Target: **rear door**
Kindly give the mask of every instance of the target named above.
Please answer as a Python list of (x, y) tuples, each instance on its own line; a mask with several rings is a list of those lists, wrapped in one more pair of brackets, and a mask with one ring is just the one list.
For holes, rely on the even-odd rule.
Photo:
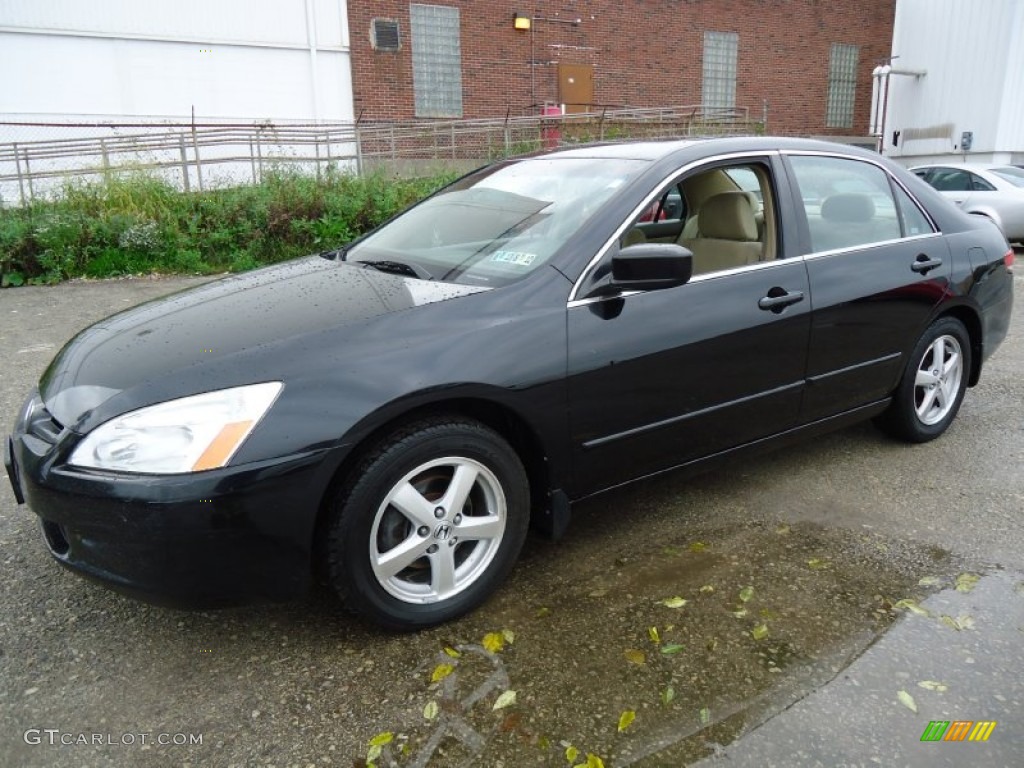
[(795, 207), (805, 215), (805, 259), (809, 274), (812, 312), (807, 381), (800, 421), (809, 422), (886, 398), (896, 386), (909, 354), (948, 289), (952, 262), (946, 242), (911, 196), (880, 166), (866, 160), (813, 153), (788, 153), (787, 161), (799, 194)]

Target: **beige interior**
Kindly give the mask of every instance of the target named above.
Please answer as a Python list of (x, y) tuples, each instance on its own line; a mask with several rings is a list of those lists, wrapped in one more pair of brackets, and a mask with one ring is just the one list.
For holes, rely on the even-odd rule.
[[(666, 235), (660, 223), (658, 235), (653, 236), (649, 229), (654, 229), (651, 222), (637, 222), (622, 236), (621, 247), (644, 242), (675, 242), (694, 252), (694, 275), (730, 269), (776, 258), (778, 244), (776, 210), (767, 169), (758, 162), (734, 166), (715, 168), (683, 179), (678, 182), (688, 215), (677, 234)], [(739, 188), (726, 171), (733, 167), (745, 169), (757, 176), (760, 194)]]
[(697, 214), (699, 237), (679, 239), (679, 243), (694, 253), (694, 275), (733, 268), (758, 262), (762, 255), (762, 245), (758, 238), (758, 229), (753, 208), (747, 194), (741, 190), (716, 194), (704, 201)]

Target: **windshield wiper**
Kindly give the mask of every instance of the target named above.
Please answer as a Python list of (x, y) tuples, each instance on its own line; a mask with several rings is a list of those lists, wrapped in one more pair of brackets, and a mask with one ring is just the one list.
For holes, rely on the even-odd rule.
[(434, 280), (434, 277), (426, 270), (418, 265), (404, 262), (388, 260), (363, 260), (354, 263), (362, 264), (380, 271), (385, 272), (415, 277), (424, 280)]

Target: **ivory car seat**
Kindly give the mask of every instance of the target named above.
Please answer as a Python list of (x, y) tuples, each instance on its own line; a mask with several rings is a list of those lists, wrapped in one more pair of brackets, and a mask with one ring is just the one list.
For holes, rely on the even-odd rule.
[(698, 212), (699, 236), (694, 238), (681, 238), (679, 243), (694, 253), (694, 275), (757, 263), (761, 258), (762, 246), (758, 239), (758, 230), (753, 209), (746, 192), (736, 191), (716, 194), (705, 201)]

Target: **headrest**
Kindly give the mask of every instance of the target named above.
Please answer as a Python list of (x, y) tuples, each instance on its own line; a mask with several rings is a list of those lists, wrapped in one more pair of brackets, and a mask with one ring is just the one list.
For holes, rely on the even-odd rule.
[(758, 237), (754, 212), (746, 192), (740, 191), (717, 194), (707, 199), (700, 208), (698, 222), (701, 237), (742, 241), (756, 241)]
[(820, 214), (823, 219), (834, 222), (853, 223), (864, 223), (874, 218), (875, 210), (873, 201), (867, 195), (852, 193), (840, 193), (829, 196), (822, 202)]

